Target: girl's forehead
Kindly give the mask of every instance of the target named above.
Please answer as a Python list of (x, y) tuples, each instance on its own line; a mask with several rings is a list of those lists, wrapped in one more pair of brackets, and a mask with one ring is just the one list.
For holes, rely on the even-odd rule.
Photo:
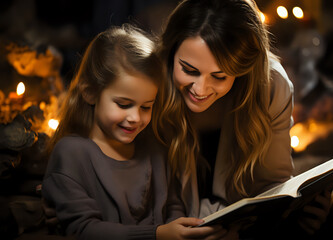
[(128, 73), (124, 72), (121, 74), (119, 74), (107, 88), (108, 89), (117, 94), (143, 98), (146, 96), (156, 95), (157, 89), (157, 87), (153, 80), (150, 77), (138, 72), (134, 73)]

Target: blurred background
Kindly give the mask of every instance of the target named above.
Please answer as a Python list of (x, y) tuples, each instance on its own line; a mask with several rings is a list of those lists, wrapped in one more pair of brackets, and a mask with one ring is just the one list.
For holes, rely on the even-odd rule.
[[(111, 26), (129, 22), (155, 34), (159, 34), (168, 15), (177, 4), (179, 0), (98, 0), (94, 1), (66, 0), (1, 0), (0, 6), (0, 159), (0, 234), (11, 239), (16, 238), (20, 239), (44, 225), (40, 204), (40, 197), (36, 187), (41, 182), (47, 162), (45, 155), (45, 145), (57, 126), (57, 113), (63, 97), (75, 71), (78, 62), (86, 46), (96, 34)], [(333, 57), (332, 53), (333, 33), (333, 0), (256, 0), (263, 20), (271, 33), (273, 52), (280, 56), (282, 63), (295, 87), (295, 105), (293, 115), (295, 123), (291, 131), (291, 142), (295, 164), (295, 175), (308, 169), (333, 157)]]

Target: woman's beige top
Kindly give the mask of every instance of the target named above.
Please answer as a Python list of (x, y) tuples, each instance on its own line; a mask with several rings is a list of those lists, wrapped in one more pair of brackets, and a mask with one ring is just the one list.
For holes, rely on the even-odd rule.
[[(291, 155), (291, 151), (289, 131), (293, 123), (292, 115), (293, 103), (293, 85), (280, 63), (276, 61), (271, 61), (271, 84), (268, 102), (267, 104), (269, 113), (271, 117), (273, 130), (272, 141), (265, 159), (262, 165), (257, 164), (254, 170), (254, 174), (255, 182), (249, 181), (245, 189), (254, 196), (272, 187), (272, 186), (287, 180), (291, 177), (293, 169), (293, 164)], [(235, 192), (227, 194), (232, 197), (227, 198), (225, 183), (226, 172), (229, 170), (228, 165), (229, 164), (226, 153), (230, 148), (231, 141), (229, 141), (231, 134), (234, 130), (233, 125), (233, 119), (232, 115), (227, 113), (231, 110), (232, 104), (232, 97), (226, 95), (215, 103), (209, 109), (202, 113), (193, 113), (191, 117), (196, 129), (201, 130), (207, 130), (215, 128), (221, 128), (221, 131), (216, 158), (215, 166), (213, 170), (213, 179), (212, 192), (213, 196), (221, 200), (213, 205), (208, 199), (198, 199), (196, 176), (192, 176), (191, 180), (192, 184), (183, 185), (183, 196), (188, 204), (190, 215), (203, 217), (223, 207), (227, 204), (235, 202), (242, 197)], [(197, 207), (201, 201), (200, 209)]]

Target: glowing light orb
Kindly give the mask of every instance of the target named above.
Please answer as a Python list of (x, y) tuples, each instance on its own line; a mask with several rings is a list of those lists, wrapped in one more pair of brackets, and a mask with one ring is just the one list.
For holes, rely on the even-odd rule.
[(295, 148), (296, 147), (299, 145), (299, 138), (296, 136), (292, 136), (291, 139), (291, 147)]
[(277, 7), (277, 13), (280, 18), (284, 19), (288, 18), (288, 11), (284, 6), (281, 6)]
[(295, 17), (300, 19), (304, 17), (304, 15), (303, 10), (299, 7), (295, 6), (297, 7), (294, 7), (292, 11), (294, 16), (295, 16)]
[(54, 130), (56, 130), (59, 124), (59, 121), (55, 119), (50, 119), (48, 122), (49, 127)]
[(21, 95), (24, 94), (25, 90), (25, 86), (23, 82), (20, 82), (17, 86), (17, 87), (16, 91), (17, 95)]

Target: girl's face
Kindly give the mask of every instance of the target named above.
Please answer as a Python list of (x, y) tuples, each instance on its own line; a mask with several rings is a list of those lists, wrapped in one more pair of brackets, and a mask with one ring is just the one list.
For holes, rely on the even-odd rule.
[(100, 97), (95, 105), (94, 122), (91, 134), (92, 140), (101, 140), (116, 144), (119, 146), (119, 143), (124, 144), (131, 143), (135, 138), (149, 123), (151, 119), (152, 108), (157, 94), (157, 87), (148, 76), (138, 73), (131, 75), (123, 72), (117, 80), (102, 91)]
[(214, 102), (228, 93), (234, 83), (235, 77), (226, 74), (218, 65), (208, 46), (202, 38), (198, 36), (199, 37), (189, 38), (183, 41), (174, 56), (174, 65), (173, 78), (176, 86), (180, 91), (189, 109), (193, 112), (202, 112), (209, 108)]

